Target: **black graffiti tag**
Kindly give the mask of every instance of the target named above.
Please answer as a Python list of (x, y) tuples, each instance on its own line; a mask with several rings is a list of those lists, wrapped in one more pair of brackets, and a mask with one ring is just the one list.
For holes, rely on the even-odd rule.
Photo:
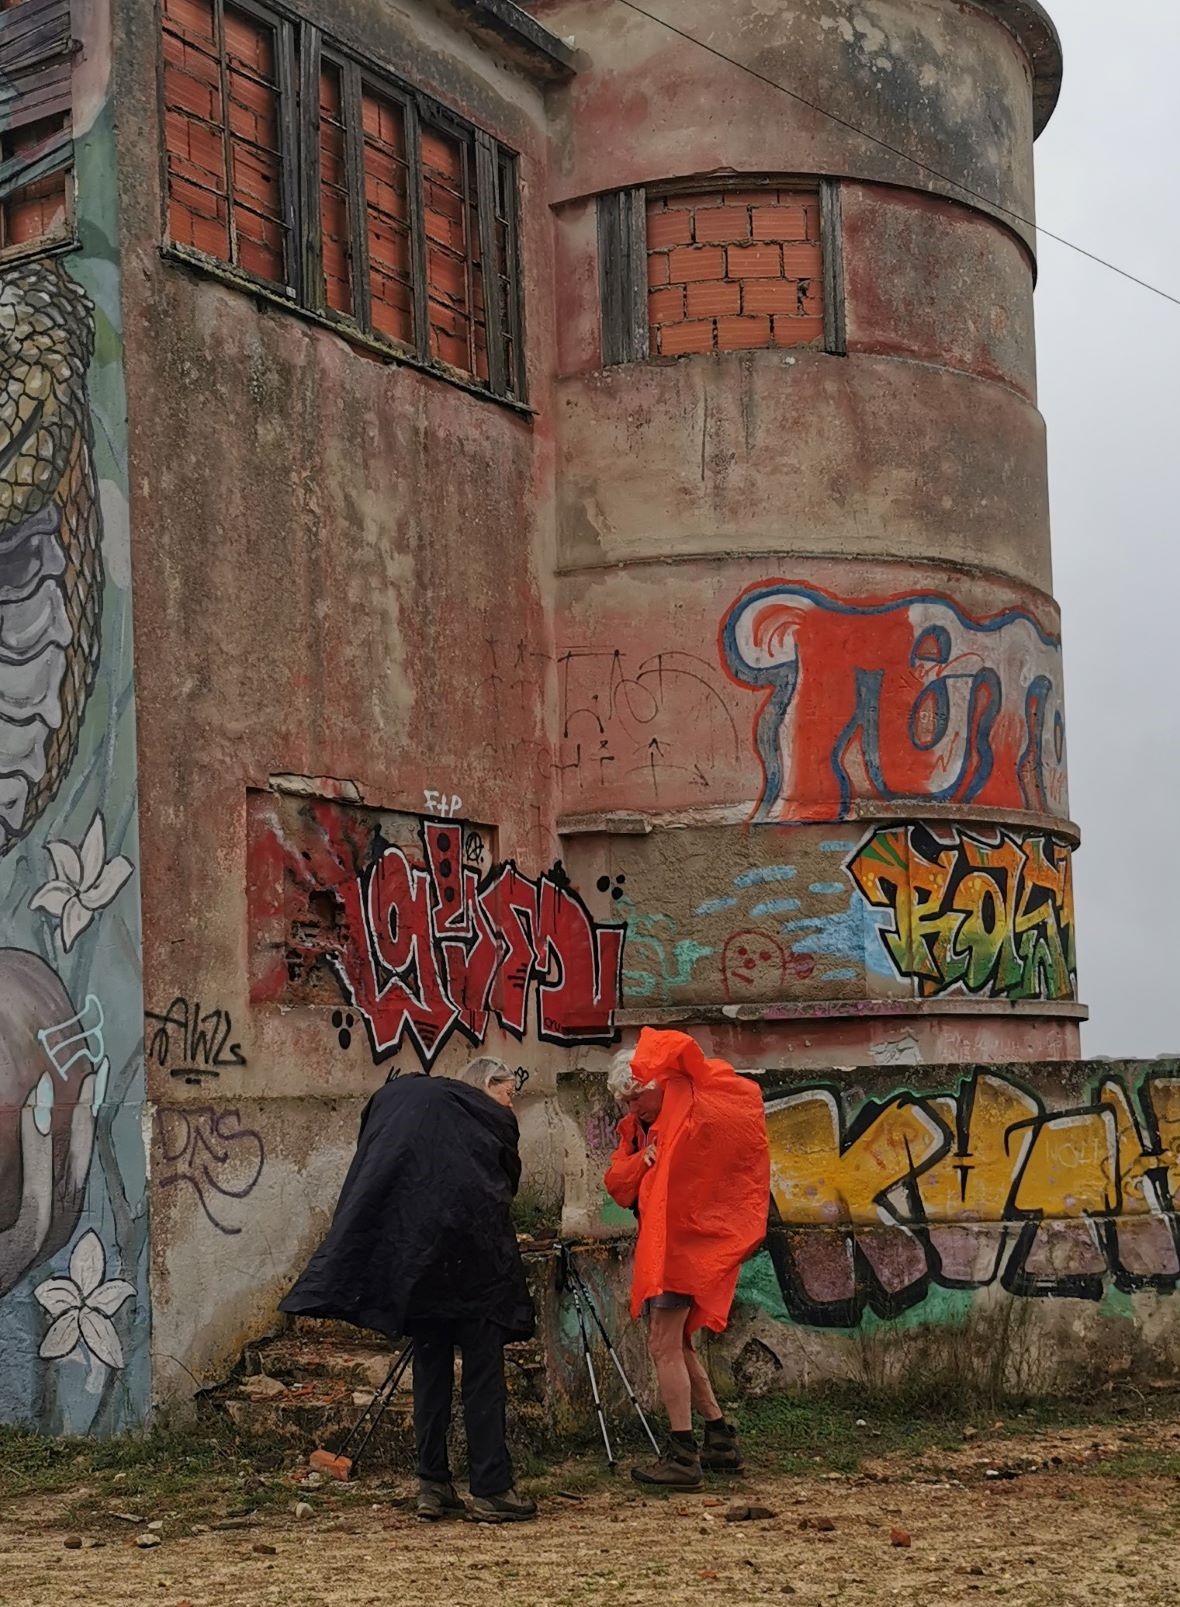
[(239, 1235), (242, 1228), (223, 1220), (225, 1201), (246, 1199), (257, 1185), (265, 1165), (265, 1145), (259, 1132), (242, 1127), (238, 1109), (172, 1106), (157, 1108), (156, 1125), (160, 1170), (156, 1184), (161, 1190), (185, 1183), (193, 1189), (209, 1222), (227, 1237)]
[(147, 1058), (170, 1070), (170, 1076), (196, 1081), (203, 1076), (217, 1077), (221, 1068), (245, 1067), (247, 1062), (238, 1043), (231, 1041), (233, 1029), (232, 1018), (227, 1010), (215, 1009), (202, 1013), (201, 1004), (178, 996), (172, 1000), (166, 1012), (145, 1011), (145, 1021), (157, 1023), (149, 1038), (145, 1031)]

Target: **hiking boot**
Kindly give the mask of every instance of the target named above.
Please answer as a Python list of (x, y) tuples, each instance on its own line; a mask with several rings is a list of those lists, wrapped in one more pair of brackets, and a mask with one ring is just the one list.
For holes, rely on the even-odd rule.
[(470, 1516), (473, 1521), (484, 1523), (505, 1523), (529, 1521), (537, 1517), (538, 1510), (536, 1502), (517, 1493), (513, 1487), (497, 1496), (473, 1498)]
[(736, 1428), (723, 1420), (705, 1423), (703, 1444), (700, 1460), (703, 1469), (716, 1472), (740, 1472), (744, 1466)]
[(418, 1518), (427, 1521), (437, 1521), (462, 1515), (466, 1512), (465, 1504), (457, 1494), (452, 1483), (441, 1483), (419, 1479), (416, 1513)]
[(694, 1444), (691, 1448), (670, 1439), (661, 1460), (632, 1468), (632, 1478), (641, 1485), (672, 1490), (692, 1491), (702, 1488), (702, 1460)]

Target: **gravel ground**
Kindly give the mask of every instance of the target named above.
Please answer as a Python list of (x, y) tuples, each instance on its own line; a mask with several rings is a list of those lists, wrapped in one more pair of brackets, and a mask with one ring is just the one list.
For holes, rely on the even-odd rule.
[[(160, 1516), (159, 1544), (143, 1549), (137, 1541), (149, 1531), (112, 1514), (71, 1535), (63, 1528), (64, 1497), (12, 1501), (0, 1517), (0, 1602), (6, 1607), (144, 1607), (259, 1607), (273, 1602), (323, 1607), (549, 1607), (790, 1599), (794, 1604), (938, 1604), (1018, 1601), (1028, 1607), (1171, 1607), (1180, 1592), (1180, 1480), (1168, 1471), (1180, 1446), (1180, 1422), (1156, 1422), (992, 1442), (983, 1434), (957, 1451), (883, 1457), (852, 1475), (750, 1475), (693, 1496), (645, 1500), (627, 1478), (599, 1481), (586, 1494), (562, 1496), (550, 1481), (539, 1523), (501, 1528), (421, 1524), (407, 1508), (410, 1485), (357, 1494), (347, 1506), (304, 1491), (313, 1514), (297, 1519), (293, 1504), (230, 1527), (180, 1533), (185, 1525)], [(774, 1516), (728, 1522), (730, 1503), (758, 1504)]]

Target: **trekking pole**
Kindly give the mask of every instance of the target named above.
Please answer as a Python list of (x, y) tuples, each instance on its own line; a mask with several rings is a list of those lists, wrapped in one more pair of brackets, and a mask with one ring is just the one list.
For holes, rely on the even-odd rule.
[(651, 1427), (602, 1320), (592, 1295), (568, 1252), (564, 1252), (566, 1256), (568, 1273), (572, 1287), (580, 1292), (624, 1387), (628, 1399), (635, 1412), (658, 1458), (661, 1454), (661, 1447)]
[[(617, 1465), (613, 1452), (593, 1361), (588, 1330), (586, 1324), (582, 1298), (576, 1283), (569, 1283), (579, 1327), (583, 1351), (590, 1382), (591, 1391), (607, 1456), (609, 1470), (613, 1473)], [(563, 1250), (563, 1255), (568, 1268), (568, 1258)]]
[[(337, 1453), (332, 1453), (323, 1448), (315, 1450), (309, 1459), (309, 1465), (341, 1481), (347, 1481), (359, 1463), (380, 1421), (391, 1402), (398, 1386), (412, 1359), (413, 1343), (411, 1338), (392, 1363), (386, 1377), (349, 1432)], [(367, 1431), (353, 1456), (349, 1457), (346, 1451), (370, 1418)]]

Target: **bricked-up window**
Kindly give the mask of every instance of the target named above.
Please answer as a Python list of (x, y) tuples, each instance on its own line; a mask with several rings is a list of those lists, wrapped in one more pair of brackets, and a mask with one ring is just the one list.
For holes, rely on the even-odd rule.
[(408, 346), (414, 343), (415, 335), (409, 171), (406, 150), (406, 120), (403, 106), (369, 88), (362, 95), (365, 226), (369, 261), (368, 286), (372, 329)]
[(0, 253), (17, 254), (68, 240), (72, 230), (72, 170), (71, 75), (73, 51), (69, 0), (0, 0), (0, 83), (4, 84), (0, 126)]
[(292, 280), (294, 222), (292, 184), (286, 171), (285, 128), (292, 93), (290, 25), (252, 4), (215, 0), (163, 0), (164, 114), (170, 239), (234, 266), (263, 281), (285, 286)]
[(703, 352), (822, 344), (824, 333), (819, 191), (766, 190), (648, 198), (646, 215), (650, 354), (672, 356)]
[(305, 305), (338, 317), (429, 365), (441, 365), (503, 397), (525, 400), (519, 284), (516, 157), (496, 142), (417, 93), (381, 77), (305, 28), (300, 45), (302, 83), (317, 83), (318, 127), (304, 130), (306, 258)]
[(602, 259), (604, 361), (608, 363), (742, 350), (808, 347), (834, 352), (844, 351), (837, 189), (829, 184), (811, 186), (767, 180), (748, 187), (730, 186), (659, 193), (633, 191), (603, 198), (600, 207), (600, 255)]
[(215, 259), (281, 291), (295, 303), (422, 363), (444, 369), (507, 399), (524, 401), (519, 276), (516, 157), (491, 138), (325, 39), (319, 29), (251, 0), (163, 0), (163, 79), (170, 243), (185, 254)]
[(327, 307), (350, 315), (353, 309), (350, 274), (351, 228), (340, 69), (325, 63), (319, 77), (320, 113), (320, 162), (319, 183), (324, 291)]

